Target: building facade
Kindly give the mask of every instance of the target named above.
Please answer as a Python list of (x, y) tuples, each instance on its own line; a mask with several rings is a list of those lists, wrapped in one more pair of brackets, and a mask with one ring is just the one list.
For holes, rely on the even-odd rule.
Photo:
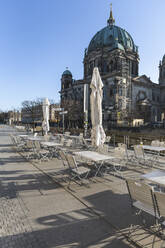
[[(84, 58), (84, 75), (82, 80), (73, 80), (71, 71), (67, 70), (62, 74), (61, 83), (61, 89), (60, 93), (61, 97), (61, 105), (68, 109), (68, 113), (73, 116), (70, 119), (72, 125), (75, 120), (80, 120), (83, 116), (80, 117), (80, 110), (83, 114), (84, 84), (87, 84), (89, 89), (88, 94), (88, 99), (90, 94), (90, 83), (94, 67), (98, 67), (104, 85), (103, 92), (103, 122), (105, 126), (122, 125), (138, 125), (146, 123), (155, 122), (164, 119), (165, 113), (165, 109), (164, 105), (165, 99), (165, 55), (159, 65), (160, 74), (159, 79), (159, 85), (153, 82), (145, 75), (139, 76), (139, 59), (138, 48), (135, 44), (130, 34), (125, 30), (115, 25), (115, 20), (114, 20), (111, 7), (110, 16), (107, 22), (107, 26), (96, 33), (90, 42), (88, 47), (85, 51)], [(74, 110), (76, 103), (79, 107), (79, 111)], [(90, 103), (89, 106), (89, 116), (90, 118)]]

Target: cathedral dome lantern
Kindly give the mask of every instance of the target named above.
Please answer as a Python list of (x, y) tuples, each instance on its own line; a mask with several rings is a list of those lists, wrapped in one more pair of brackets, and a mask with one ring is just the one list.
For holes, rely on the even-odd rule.
[(159, 84), (163, 85), (164, 87), (165, 83), (165, 54), (159, 64)]
[(165, 55), (164, 55), (162, 60), (162, 64), (165, 64)]

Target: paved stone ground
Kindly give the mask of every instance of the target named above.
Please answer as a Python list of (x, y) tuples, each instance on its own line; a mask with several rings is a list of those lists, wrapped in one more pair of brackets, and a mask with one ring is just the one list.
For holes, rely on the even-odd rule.
[[(117, 235), (112, 227), (98, 216), (96, 215), (87, 207), (57, 184), (56, 184), (30, 163), (26, 161), (18, 154), (13, 151), (8, 134), (16, 131), (11, 128), (4, 126), (5, 127), (0, 126), (0, 181), (1, 179), (0, 188), (0, 247), (5, 248), (32, 248), (73, 247), (119, 247), (123, 248), (128, 247), (128, 243), (121, 235)], [(53, 168), (51, 163), (48, 168), (46, 163), (39, 164), (41, 168), (54, 174), (54, 166), (59, 165), (55, 160)], [(75, 189), (81, 187), (76, 185), (75, 185)]]
[[(4, 126), (0, 126), (0, 220), (0, 247), (5, 248), (36, 248), (40, 247), (49, 248), (69, 248), (73, 247), (106, 248), (118, 248), (135, 247), (128, 242), (124, 237), (122, 233), (128, 233), (128, 227), (132, 224), (138, 225), (136, 216), (132, 216), (126, 187), (124, 181), (113, 176), (108, 176), (104, 178), (92, 179), (89, 185), (80, 187), (77, 183), (72, 183), (70, 192), (65, 188), (68, 183), (63, 170), (61, 161), (56, 159), (48, 162), (38, 163), (30, 163), (14, 151), (10, 143), (9, 133), (16, 131), (10, 127)], [(143, 241), (144, 247), (148, 248), (152, 247), (152, 241), (153, 237), (139, 228), (137, 231), (132, 233), (138, 241)], [(154, 248), (164, 248), (157, 238)], [(135, 172), (127, 172), (130, 176), (135, 174)], [(113, 227), (118, 227), (118, 231)], [(47, 177), (47, 173), (51, 178)], [(52, 180), (53, 178), (57, 183)]]

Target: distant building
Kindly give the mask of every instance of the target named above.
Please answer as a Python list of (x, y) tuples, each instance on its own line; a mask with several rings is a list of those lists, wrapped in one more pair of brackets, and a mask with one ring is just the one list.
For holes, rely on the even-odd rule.
[[(145, 123), (159, 121), (163, 119), (165, 115), (165, 55), (159, 65), (160, 72), (159, 85), (153, 82), (145, 75), (139, 76), (139, 59), (138, 48), (135, 44), (133, 39), (127, 31), (115, 25), (115, 20), (114, 20), (111, 7), (110, 16), (107, 22), (107, 26), (96, 33), (90, 42), (88, 47), (85, 51), (84, 58), (84, 76), (82, 80), (74, 80), (71, 73), (67, 68), (62, 75), (61, 82), (61, 89), (60, 93), (61, 97), (61, 105), (70, 111), (67, 118), (68, 125), (74, 126), (82, 123), (83, 114), (84, 84), (88, 84), (89, 88), (89, 92), (88, 99), (90, 94), (90, 85), (93, 69), (94, 67), (98, 67), (104, 85), (103, 92), (103, 121), (105, 126), (120, 125), (141, 125)], [(75, 111), (76, 103), (79, 107), (79, 111)], [(90, 105), (89, 107), (89, 114), (90, 112)]]
[(15, 111), (8, 111), (6, 121), (6, 123), (10, 125), (14, 124), (17, 125), (21, 123), (21, 112), (19, 111), (13, 110)]

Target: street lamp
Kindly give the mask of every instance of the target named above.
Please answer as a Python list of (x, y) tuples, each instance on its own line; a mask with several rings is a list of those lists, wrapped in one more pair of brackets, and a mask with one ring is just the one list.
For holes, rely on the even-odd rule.
[(67, 115), (68, 111), (64, 111), (64, 108), (53, 108), (54, 111), (62, 111), (58, 113), (61, 115), (62, 115), (62, 120), (63, 130), (63, 134), (64, 132), (64, 128), (65, 130), (64, 123), (64, 117), (66, 113)]
[(84, 137), (88, 136), (87, 135), (88, 123), (88, 84), (84, 84)]

